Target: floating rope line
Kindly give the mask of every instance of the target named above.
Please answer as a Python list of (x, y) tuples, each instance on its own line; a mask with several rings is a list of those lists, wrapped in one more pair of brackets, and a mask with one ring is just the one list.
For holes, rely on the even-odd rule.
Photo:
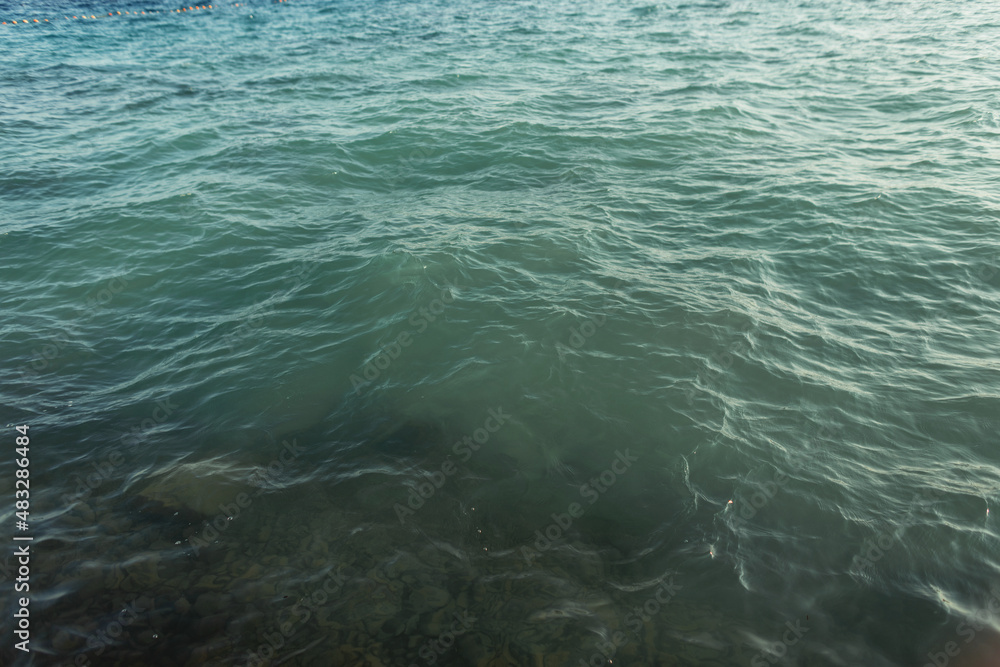
[[(224, 6), (211, 4), (188, 6), (173, 9), (155, 10), (121, 11), (108, 11), (107, 16), (94, 14), (66, 15), (61, 20), (57, 17), (40, 19), (36, 18), (30, 19), (24, 19), (4, 20), (0, 21), (0, 25), (20, 26), (26, 24), (30, 25), (68, 20), (96, 20), (105, 19), (109, 17), (114, 18), (127, 15), (134, 16), (192, 12), (204, 10), (213, 10), (231, 7), (247, 7), (248, 3), (242, 2), (240, 3), (231, 3)], [(272, 0), (272, 4), (286, 3), (291, 0)]]

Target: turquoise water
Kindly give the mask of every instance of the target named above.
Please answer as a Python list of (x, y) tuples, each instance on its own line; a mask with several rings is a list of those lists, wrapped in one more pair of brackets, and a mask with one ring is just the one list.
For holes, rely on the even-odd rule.
[[(998, 538), (1000, 359), (1000, 8), (986, 1), (528, 2), (297, 0), (176, 12), (152, 4), (2, 5), (0, 32), (0, 275), (2, 279), (3, 421), (12, 451), (18, 424), (30, 424), (31, 657), (16, 649), (10, 623), (3, 623), (3, 664), (180, 665), (739, 665), (994, 666), (1000, 658), (1000, 563)], [(1, 518), (14, 535), (14, 453), (0, 460)], [(9, 542), (0, 597), (8, 620), (16, 609), (14, 541)], [(100, 20), (60, 19), (89, 10)]]

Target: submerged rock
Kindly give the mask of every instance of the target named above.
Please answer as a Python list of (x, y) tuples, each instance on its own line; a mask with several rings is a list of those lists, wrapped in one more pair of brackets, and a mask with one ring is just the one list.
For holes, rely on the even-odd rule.
[(190, 511), (202, 516), (227, 515), (227, 509), (234, 506), (239, 507), (238, 501), (243, 493), (248, 497), (257, 490), (248, 481), (253, 472), (250, 468), (238, 468), (218, 458), (194, 463), (181, 464), (165, 474), (159, 476), (139, 492), (140, 497), (169, 509)]

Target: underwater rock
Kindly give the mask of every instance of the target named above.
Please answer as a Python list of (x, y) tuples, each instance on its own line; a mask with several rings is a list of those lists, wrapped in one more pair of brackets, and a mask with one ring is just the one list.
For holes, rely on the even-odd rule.
[(559, 651), (551, 653), (535, 656), (536, 660), (536, 664), (540, 664), (546, 667), (564, 667), (572, 664), (571, 659), (571, 653), (568, 651)]
[(158, 569), (158, 565), (160, 560), (160, 555), (155, 553), (150, 553), (128, 564), (125, 569), (131, 580), (131, 583), (137, 587), (137, 592), (141, 590), (150, 590), (159, 585), (161, 581)]
[(142, 646), (147, 647), (151, 646), (159, 640), (159, 635), (152, 630), (146, 629), (139, 632), (136, 636), (136, 641)]
[(341, 631), (347, 627), (343, 624), (343, 620), (335, 610), (328, 606), (317, 610), (315, 617), (317, 624), (322, 628), (329, 631)]
[(69, 514), (61, 518), (61, 523), (70, 528), (85, 528), (93, 525), (93, 522), (87, 520), (82, 517)]
[(174, 602), (173, 607), (177, 613), (182, 615), (187, 613), (191, 609), (192, 605), (186, 598), (182, 596)]
[(421, 586), (410, 594), (409, 600), (413, 610), (419, 613), (436, 610), (447, 605), (451, 598), (447, 590), (430, 586)]
[(201, 619), (195, 623), (193, 629), (196, 635), (200, 637), (210, 637), (219, 633), (227, 627), (229, 620), (228, 614), (219, 613)]
[(367, 447), (373, 452), (394, 458), (401, 457), (419, 457), (426, 456), (435, 446), (439, 447), (446, 443), (445, 433), (439, 424), (432, 421), (417, 419), (409, 419), (400, 424), (393, 424), (384, 428), (370, 439)]
[(139, 492), (140, 497), (168, 509), (192, 511), (202, 516), (226, 515), (226, 508), (235, 505), (240, 494), (250, 495), (256, 489), (247, 482), (253, 470), (248, 467), (240, 469), (221, 458), (178, 465), (169, 472), (154, 478), (151, 483)]
[(108, 535), (117, 535), (125, 532), (131, 527), (131, 523), (128, 519), (108, 513), (101, 518), (99, 525)]
[(83, 520), (88, 523), (93, 523), (96, 518), (95, 512), (93, 510), (87, 503), (81, 501), (74, 505), (72, 509), (74, 512), (78, 513)]
[(53, 638), (52, 645), (55, 650), (60, 653), (68, 653), (74, 649), (82, 643), (79, 637), (75, 637), (65, 630), (59, 630)]
[(218, 593), (208, 592), (200, 595), (197, 599), (194, 605), (195, 612), (200, 616), (204, 617), (211, 616), (225, 609), (231, 604), (232, 600), (231, 596)]

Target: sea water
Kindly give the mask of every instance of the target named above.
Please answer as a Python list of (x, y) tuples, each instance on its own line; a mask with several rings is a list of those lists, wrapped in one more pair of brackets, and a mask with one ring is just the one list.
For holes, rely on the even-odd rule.
[[(983, 665), (1000, 629), (998, 533), (1000, 374), (1000, 11), (994, 2), (815, 0), (732, 1), (300, 0), (196, 6), (63, 0), (0, 5), (0, 258), (3, 366), (0, 501), (4, 664), (67, 665), (867, 665)], [(29, 547), (29, 582), (17, 590), (23, 548)], [(16, 631), (22, 609), (30, 610), (29, 644)], [(31, 497), (14, 496), (28, 474)]]

